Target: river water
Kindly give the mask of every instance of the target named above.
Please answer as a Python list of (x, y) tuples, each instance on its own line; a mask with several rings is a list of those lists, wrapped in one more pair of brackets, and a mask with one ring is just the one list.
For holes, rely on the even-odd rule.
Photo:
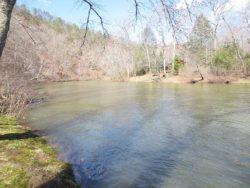
[(39, 91), (50, 95), (48, 102), (33, 107), (28, 122), (33, 128), (40, 130), (47, 135), (50, 142), (55, 145), (62, 159), (72, 164), (75, 175), (81, 186), (85, 188), (238, 188), (250, 188), (250, 85), (173, 85), (169, 84), (137, 83), (89, 82), (69, 82), (67, 83), (54, 83), (41, 86)]

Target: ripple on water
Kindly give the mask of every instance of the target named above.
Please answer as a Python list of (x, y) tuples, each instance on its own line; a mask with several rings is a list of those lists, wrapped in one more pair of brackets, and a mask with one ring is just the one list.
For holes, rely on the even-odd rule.
[(55, 96), (48, 103), (35, 107), (31, 113), (31, 119), (30, 124), (36, 128), (44, 129), (48, 134), (51, 141), (58, 146), (59, 152), (62, 158), (72, 164), (76, 176), (82, 187), (93, 188), (153, 187), (172, 188), (208, 188), (212, 187), (225, 188), (250, 188), (250, 124), (249, 104), (250, 100), (250, 86), (183, 85), (167, 85), (86, 82), (76, 83), (72, 82), (68, 84), (59, 83), (59, 87), (52, 86), (44, 89)]

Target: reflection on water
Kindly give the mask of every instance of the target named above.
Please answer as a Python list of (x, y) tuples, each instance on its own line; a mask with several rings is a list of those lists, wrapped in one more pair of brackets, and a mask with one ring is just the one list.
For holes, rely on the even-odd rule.
[(73, 165), (75, 174), (82, 187), (93, 188), (153, 187), (166, 188), (250, 188), (250, 86), (242, 85), (174, 85), (98, 82), (71, 82), (69, 83), (56, 83), (43, 87), (42, 91), (51, 95), (49, 102), (35, 107), (31, 112), (29, 123), (32, 127), (45, 131), (49, 136), (50, 142), (57, 145), (61, 157)]

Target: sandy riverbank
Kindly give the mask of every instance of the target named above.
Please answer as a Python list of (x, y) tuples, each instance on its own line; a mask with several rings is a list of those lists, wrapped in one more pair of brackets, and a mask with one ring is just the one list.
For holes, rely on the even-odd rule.
[(168, 75), (164, 77), (161, 74), (159, 78), (159, 76), (145, 75), (144, 75), (142, 76), (131, 77), (128, 81), (131, 82), (158, 82), (167, 83), (184, 84), (191, 83), (193, 84), (198, 83), (217, 84), (215, 83), (236, 84), (250, 84), (250, 78), (245, 79), (243, 78), (224, 77), (212, 76), (214, 77), (205, 77), (204, 80), (201, 80), (201, 78), (197, 76), (197, 77), (184, 76), (182, 75), (178, 76)]

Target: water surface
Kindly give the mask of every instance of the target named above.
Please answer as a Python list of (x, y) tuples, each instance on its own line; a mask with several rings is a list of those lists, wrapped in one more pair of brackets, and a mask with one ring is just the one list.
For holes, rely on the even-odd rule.
[(41, 91), (50, 95), (49, 101), (41, 105), (34, 106), (30, 114), (29, 123), (34, 129), (43, 130), (48, 137), (50, 142), (56, 145), (62, 159), (71, 163), (78, 182), (85, 188), (194, 188), (250, 188), (250, 85), (182, 85), (139, 83), (85, 82), (69, 82), (67, 83), (55, 83), (42, 86)]

